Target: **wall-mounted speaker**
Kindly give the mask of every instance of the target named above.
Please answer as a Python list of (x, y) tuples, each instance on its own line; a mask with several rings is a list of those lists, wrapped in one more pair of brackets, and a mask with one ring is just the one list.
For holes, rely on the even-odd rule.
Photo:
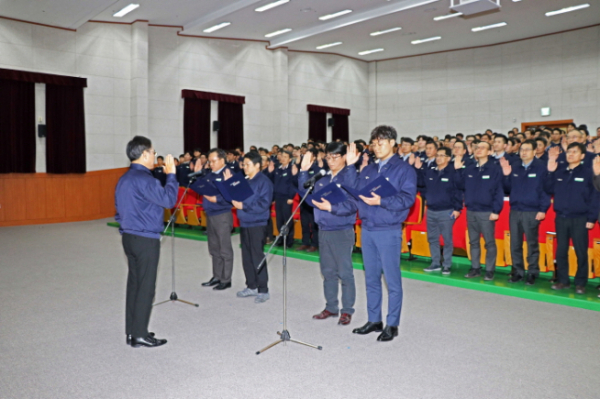
[(41, 138), (45, 138), (46, 136), (47, 128), (46, 130), (46, 125), (39, 124), (38, 127), (38, 137)]
[(218, 121), (213, 121), (213, 129), (211, 130), (218, 132), (220, 129), (220, 122)]
[(329, 118), (328, 121), (328, 125), (329, 127), (333, 127), (335, 124), (335, 119), (333, 118)]

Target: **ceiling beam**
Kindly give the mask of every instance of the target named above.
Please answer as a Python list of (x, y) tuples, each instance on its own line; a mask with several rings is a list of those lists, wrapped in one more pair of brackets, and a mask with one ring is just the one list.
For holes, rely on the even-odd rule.
[(91, 9), (83, 15), (78, 19), (72, 22), (68, 27), (69, 28), (77, 30), (80, 27), (87, 22), (105, 11), (120, 1), (121, 0), (105, 0), (97, 3), (99, 3), (95, 8), (92, 1)]
[(264, 0), (241, 0), (232, 3), (222, 8), (216, 10), (190, 22), (184, 25), (184, 31), (188, 31), (206, 24), (218, 22), (224, 22), (218, 20), (223, 17), (233, 13), (239, 10), (260, 2)]
[(346, 15), (318, 25), (298, 30), (286, 35), (279, 36), (276, 40), (272, 40), (268, 48), (271, 49), (284, 46), (289, 43), (351, 25), (409, 9), (436, 2), (441, 0), (400, 0), (393, 3)]

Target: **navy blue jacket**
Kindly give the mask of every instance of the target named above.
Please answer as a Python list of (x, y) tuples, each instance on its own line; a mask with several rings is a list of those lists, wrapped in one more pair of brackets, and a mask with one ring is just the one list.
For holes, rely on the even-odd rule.
[(142, 165), (136, 164), (131, 164), (130, 169), (120, 178), (115, 190), (115, 203), (116, 211), (115, 220), (121, 224), (119, 230), (121, 234), (125, 233), (150, 238), (158, 239), (163, 229), (163, 220), (164, 208), (171, 208), (175, 206), (177, 200), (178, 188), (175, 174), (168, 174), (166, 178), (166, 184), (163, 188), (159, 181), (153, 177), (151, 171)]
[(457, 186), (457, 173), (453, 166), (449, 164), (444, 169), (440, 171), (437, 167), (428, 169), (423, 168), (417, 169), (418, 187), (426, 187), (427, 191), (427, 207), (434, 211), (451, 210), (460, 212), (463, 207), (463, 197), (462, 193)]
[(274, 185), (274, 199), (284, 199), (289, 200), (294, 198), (297, 192), (297, 184), (298, 178), (292, 174), (292, 163), (291, 161), (285, 169), (282, 165), (276, 168), (272, 173), (269, 173), (269, 177)]
[(526, 170), (522, 163), (513, 163), (511, 174), (503, 177), (504, 191), (510, 195), (510, 204), (511, 210), (526, 212), (547, 212), (550, 205), (550, 197), (544, 189), (544, 182), (547, 176), (547, 164), (540, 160), (534, 158)]
[[(207, 200), (203, 200), (202, 206), (207, 216), (214, 216), (222, 214), (227, 212), (231, 212), (232, 208), (232, 205), (224, 199), (220, 193), (216, 195), (217, 202), (213, 203)], [(210, 182), (219, 181), (223, 181), (223, 171), (225, 170), (225, 166), (217, 173), (210, 171), (201, 179)], [(200, 182), (200, 178), (191, 184), (190, 188), (196, 192), (195, 188)]]
[[(321, 231), (337, 231), (341, 230), (352, 229), (356, 221), (357, 212), (358, 208), (355, 202), (351, 200), (349, 194), (347, 200), (332, 206), (331, 212), (324, 211), (314, 207), (315, 221)], [(335, 178), (330, 172), (316, 183), (313, 195), (319, 201), (318, 193), (329, 184), (334, 183), (351, 187), (355, 187), (358, 176), (354, 165), (350, 165), (339, 171)], [(301, 171), (298, 180), (300, 195), (304, 195), (306, 191), (302, 185), (312, 176), (306, 171)]]
[(152, 175), (161, 182), (161, 186), (165, 187), (166, 183), (166, 179), (167, 175), (164, 171), (164, 167), (160, 166), (162, 167), (155, 167), (152, 171)]
[(549, 172), (544, 182), (544, 188), (548, 194), (554, 195), (554, 209), (557, 215), (566, 218), (575, 218), (586, 217), (588, 222), (593, 223), (597, 220), (600, 198), (599, 193), (593, 188), (593, 173), (591, 168), (580, 165), (573, 169), (559, 165), (555, 172)]
[(458, 169), (458, 188), (464, 191), (465, 206), (468, 210), (478, 212), (490, 212), (495, 214), (499, 214), (503, 207), (503, 194), (502, 173), (501, 168), (490, 159), (481, 167), (477, 162), (465, 168)]
[(236, 161), (232, 161), (234, 162), (226, 162), (226, 167), (230, 169), (233, 175), (234, 174), (235, 174), (242, 170), (241, 169), (238, 162)]
[(415, 169), (407, 163), (402, 161), (398, 156), (394, 155), (389, 160), (379, 172), (379, 163), (371, 164), (365, 167), (360, 174), (355, 186), (359, 190), (363, 188), (380, 176), (384, 176), (399, 192), (395, 195), (390, 197), (382, 198), (380, 206), (371, 206), (360, 200), (356, 201), (363, 228), (370, 231), (380, 231), (401, 229), (403, 223), (408, 215), (410, 209), (414, 203), (417, 189), (417, 179)]
[(189, 163), (183, 163), (176, 167), (176, 173), (177, 179), (179, 186), (185, 187), (189, 184), (190, 180), (191, 179), (187, 176), (194, 171), (191, 168)]
[(273, 185), (269, 178), (264, 174), (259, 172), (251, 179), (247, 180), (254, 193), (248, 198), (242, 202), (244, 208), (236, 212), (239, 219), (241, 227), (251, 227), (266, 226), (270, 217), (271, 201), (273, 194)]

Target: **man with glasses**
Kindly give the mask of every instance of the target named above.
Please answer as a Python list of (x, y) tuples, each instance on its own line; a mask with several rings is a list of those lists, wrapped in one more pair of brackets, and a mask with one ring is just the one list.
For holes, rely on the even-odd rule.
[[(566, 136), (566, 142), (562, 144), (562, 147), (553, 147), (548, 150), (548, 158), (556, 157), (556, 161), (561, 168), (567, 166), (569, 162), (568, 162), (566, 154), (568, 146), (574, 143), (579, 143), (583, 144), (585, 149), (586, 141), (586, 135), (578, 129), (571, 129)], [(581, 164), (585, 167), (591, 170), (593, 165), (593, 161), (596, 156), (594, 153), (586, 150), (581, 160)]]
[(130, 168), (119, 180), (115, 193), (116, 221), (120, 223), (119, 230), (122, 236), (122, 243), (128, 262), (128, 270), (126, 304), (126, 329), (127, 343), (134, 347), (156, 347), (166, 344), (167, 340), (155, 338), (153, 333), (147, 332), (155, 290), (157, 271), (160, 254), (160, 235), (163, 229), (163, 208), (172, 208), (177, 200), (178, 185), (175, 175), (176, 171), (172, 154), (166, 156), (164, 167), (166, 174), (166, 184), (163, 188), (160, 182), (152, 176), (151, 171), (154, 166), (155, 152), (149, 139), (141, 136), (136, 136), (127, 144), (126, 153), (131, 162)]
[[(383, 331), (376, 340), (381, 341), (391, 341), (398, 333), (403, 296), (400, 260), (402, 233), (402, 225), (416, 197), (416, 173), (414, 168), (393, 154), (397, 138), (396, 130), (390, 126), (381, 125), (375, 128), (371, 133), (371, 140), (378, 162), (367, 166), (361, 171), (355, 187), (360, 190), (382, 175), (398, 191), (395, 195), (383, 198), (374, 193), (369, 197), (361, 196), (357, 203), (362, 224), (362, 245), (367, 295), (368, 323), (352, 331), (357, 334), (367, 334), (377, 331)], [(385, 328), (383, 327), (381, 307), (382, 295), (381, 275), (383, 271), (388, 287), (388, 311)], [(356, 150), (354, 145), (350, 145), (346, 158), (347, 165), (355, 165), (360, 155)]]
[[(357, 205), (349, 199), (333, 205), (327, 199), (318, 197), (325, 188), (332, 183), (354, 187), (357, 178), (356, 167), (352, 165), (346, 166), (346, 146), (339, 142), (334, 142), (327, 145), (325, 159), (329, 167), (329, 171), (325, 177), (318, 181), (314, 188), (312, 204), (315, 208), (315, 220), (319, 226), (320, 268), (324, 279), (323, 287), (326, 304), (325, 308), (321, 313), (314, 315), (312, 319), (321, 320), (340, 315), (338, 324), (343, 325), (349, 324), (353, 315), (356, 293), (352, 262), (352, 252), (355, 240), (354, 227), (356, 220)], [(313, 153), (307, 153), (302, 163), (298, 182), (301, 196), (305, 194), (304, 183), (311, 177), (308, 173), (312, 161)], [(342, 293), (341, 297), (342, 307), (340, 312), (338, 297), (338, 293), (340, 282)]]
[[(437, 150), (436, 161), (436, 167), (429, 169), (423, 168), (422, 162), (417, 158), (415, 162), (418, 179), (418, 187), (427, 187), (427, 236), (431, 254), (431, 265), (423, 270), (427, 272), (432, 272), (442, 270), (442, 274), (449, 275), (452, 263), (453, 243), (452, 229), (455, 221), (459, 216), (463, 206), (462, 193), (457, 187), (457, 174), (454, 168), (448, 166), (451, 155), (451, 149), (444, 147)], [(444, 256), (443, 270), (440, 259), (440, 244), (439, 239), (440, 233), (444, 240)]]
[[(300, 216), (302, 231), (302, 244), (297, 250), (303, 250), (309, 253), (316, 252), (319, 246), (319, 225), (315, 222), (314, 207), (313, 207), (305, 202), (300, 206)], [(320, 172), (320, 170), (325, 168), (319, 166), (318, 151), (314, 148), (310, 150), (303, 156), (302, 161), (304, 163), (306, 159), (310, 159), (311, 163), (306, 172), (309, 179)]]
[(494, 276), (497, 251), (495, 239), (495, 225), (503, 206), (502, 172), (499, 166), (489, 159), (492, 153), (491, 143), (482, 141), (473, 143), (475, 151), (475, 163), (463, 169), (464, 163), (460, 160), (455, 160), (455, 168), (459, 173), (457, 180), (458, 188), (464, 191), (464, 200), (467, 211), (467, 223), (471, 256), (471, 268), (465, 276), (467, 278), (473, 278), (481, 276), (480, 252), (480, 236), (483, 235), (486, 251), (486, 257), (485, 261), (486, 269), (484, 280), (488, 281), (493, 280)]
[(521, 146), (520, 151), (521, 162), (511, 164), (505, 159), (500, 161), (504, 177), (503, 181), (504, 189), (510, 196), (510, 214), (509, 218), (510, 234), (510, 249), (512, 261), (513, 273), (508, 282), (515, 283), (524, 279), (525, 273), (523, 253), (523, 234), (527, 242), (527, 253), (528, 271), (526, 285), (533, 285), (539, 274), (539, 223), (545, 219), (546, 213), (550, 205), (550, 196), (544, 191), (543, 183), (546, 179), (547, 171), (547, 164), (534, 156), (534, 149), (538, 139), (525, 141)]
[[(207, 219), (207, 236), (209, 253), (212, 257), (213, 275), (209, 281), (202, 283), (202, 286), (208, 287), (213, 286), (213, 290), (223, 290), (231, 287), (231, 279), (233, 267), (234, 254), (231, 242), (231, 232), (233, 228), (233, 217), (231, 208), (231, 204), (224, 199), (220, 194), (213, 196), (204, 195), (203, 206)], [(224, 177), (223, 174), (226, 167), (226, 152), (220, 148), (215, 148), (209, 151), (208, 161), (211, 172), (206, 175), (202, 180), (198, 180), (189, 187), (193, 190), (197, 192), (197, 187), (204, 182), (222, 181)], [(200, 171), (201, 167), (199, 162), (195, 166), (195, 172)]]

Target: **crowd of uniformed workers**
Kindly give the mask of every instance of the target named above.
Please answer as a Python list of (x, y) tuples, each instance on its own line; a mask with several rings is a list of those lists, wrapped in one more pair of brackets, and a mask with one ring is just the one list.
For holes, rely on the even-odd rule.
[[(576, 294), (585, 294), (588, 272), (588, 234), (596, 221), (600, 207), (600, 139), (590, 137), (586, 127), (571, 124), (565, 129), (512, 130), (506, 135), (489, 131), (474, 135), (448, 135), (442, 139), (421, 135), (415, 140), (405, 137), (399, 139), (393, 126), (378, 126), (372, 131), (368, 143), (362, 140), (326, 143), (310, 140), (300, 146), (289, 144), (268, 149), (252, 146), (245, 154), (240, 147), (232, 150), (213, 149), (204, 153), (198, 149), (181, 155), (174, 170), (167, 170), (160, 155), (152, 172), (165, 189), (176, 180), (179, 186), (197, 189), (201, 182), (225, 181), (243, 170), (253, 192), (247, 200), (227, 202), (220, 194), (203, 196), (203, 206), (207, 219), (208, 244), (213, 266), (213, 276), (202, 285), (218, 290), (230, 289), (234, 255), (231, 240), (233, 222), (231, 208), (236, 208), (241, 230), (242, 260), (247, 286), (237, 293), (237, 297), (253, 297), (258, 304), (269, 299), (267, 267), (256, 269), (263, 257), (263, 246), (274, 239), (270, 207), (275, 207), (277, 227), (279, 231), (291, 216), (297, 203), (294, 198), (305, 194), (304, 183), (324, 171), (322, 179), (315, 184), (311, 203), (299, 206), (303, 240), (297, 250), (319, 253), (326, 307), (314, 319), (338, 318), (339, 325), (351, 323), (356, 293), (352, 265), (352, 255), (355, 239), (354, 226), (358, 215), (362, 228), (362, 253), (365, 269), (368, 322), (352, 331), (357, 334), (379, 332), (378, 341), (389, 341), (397, 336), (403, 297), (400, 263), (402, 225), (419, 192), (427, 207), (427, 231), (432, 258), (426, 272), (452, 273), (452, 228), (457, 218), (465, 211), (471, 251), (471, 267), (465, 277), (493, 280), (497, 251), (494, 230), (506, 196), (510, 202), (510, 244), (513, 267), (508, 279), (512, 283), (535, 284), (539, 273), (539, 224), (545, 218), (553, 197), (556, 216), (556, 274), (551, 287), (556, 290), (570, 289), (568, 251), (571, 242), (577, 257), (577, 271), (574, 281)], [(319, 191), (331, 183), (362, 189), (381, 175), (396, 189), (394, 196), (381, 197), (374, 193), (356, 198), (348, 194), (343, 202), (333, 204), (319, 197)], [(384, 323), (382, 312), (382, 272), (388, 286), (388, 312)], [(480, 265), (480, 236), (486, 244), (485, 272)], [(281, 238), (274, 245), (294, 245), (293, 226), (285, 239)], [(523, 237), (528, 244), (526, 272), (523, 258)], [(443, 254), (440, 249), (440, 235), (444, 241)], [(122, 233), (129, 231), (121, 222)], [(195, 179), (188, 176), (197, 171)]]

